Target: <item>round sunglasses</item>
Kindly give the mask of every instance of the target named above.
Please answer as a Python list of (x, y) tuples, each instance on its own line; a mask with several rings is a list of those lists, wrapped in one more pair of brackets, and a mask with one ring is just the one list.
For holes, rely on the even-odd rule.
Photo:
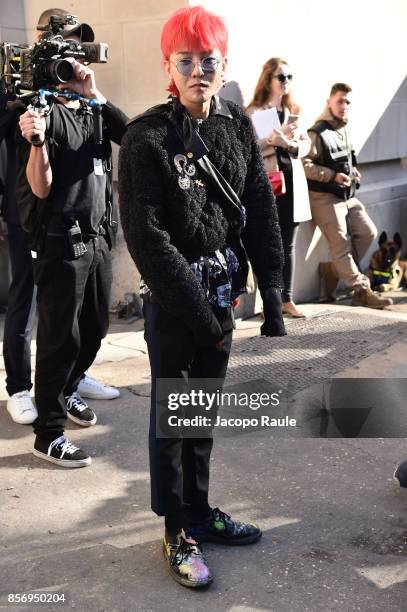
[(211, 56), (202, 59), (201, 61), (195, 62), (189, 58), (185, 58), (181, 59), (173, 64), (177, 69), (180, 74), (184, 76), (191, 76), (196, 66), (199, 65), (201, 70), (205, 73), (212, 73), (216, 71), (218, 67), (221, 62), (221, 60), (215, 57)]

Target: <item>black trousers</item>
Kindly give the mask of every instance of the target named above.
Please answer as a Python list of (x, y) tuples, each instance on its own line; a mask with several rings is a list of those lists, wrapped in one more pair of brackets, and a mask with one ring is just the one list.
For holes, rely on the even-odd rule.
[(284, 287), (282, 293), (282, 301), (287, 302), (292, 301), (293, 293), (293, 285), (295, 254), (295, 243), (299, 224), (293, 221), (293, 203), (292, 176), (286, 177), (287, 193), (276, 197), (277, 208), (282, 239), (284, 256), (284, 264), (282, 274)]
[(145, 338), (148, 346), (152, 383), (149, 440), (150, 472), (151, 480), (151, 508), (157, 515), (166, 517), (179, 527), (185, 527), (189, 521), (201, 521), (208, 517), (210, 508), (208, 500), (210, 456), (213, 444), (212, 438), (160, 438), (156, 436), (156, 422), (157, 380), (161, 378), (171, 379), (204, 378), (218, 379), (222, 384), (226, 374), (232, 339), (232, 331), (225, 332), (225, 349), (220, 351), (215, 348), (203, 348), (197, 346), (191, 333), (183, 321), (168, 314), (156, 303), (144, 302), (143, 309), (145, 324)]
[(72, 259), (67, 238), (47, 236), (45, 248), (34, 264), (34, 276), (37, 287), (38, 317), (36, 365), (35, 382), (35, 398), (39, 416), (34, 425), (34, 433), (48, 440), (54, 439), (63, 433), (66, 417), (65, 395), (69, 395), (75, 391), (82, 374), (93, 362), (101, 344), (101, 340), (107, 333), (109, 321), (109, 304), (112, 275), (110, 251), (103, 236), (86, 241), (87, 253), (78, 259)]
[(292, 301), (293, 293), (293, 282), (295, 258), (295, 245), (299, 223), (287, 223), (282, 225), (281, 226), (281, 233), (283, 245), (284, 257), (284, 264), (282, 273), (284, 288), (282, 292), (282, 301), (287, 302)]
[(10, 258), (12, 279), (8, 296), (8, 305), (5, 320), (3, 344), (3, 352), (6, 374), (6, 390), (10, 396), (24, 390), (30, 390), (32, 386), (31, 378), (30, 345), (36, 311), (35, 290), (33, 277), (32, 260), (29, 245), (29, 236), (20, 226), (12, 224), (7, 224), (9, 254)]

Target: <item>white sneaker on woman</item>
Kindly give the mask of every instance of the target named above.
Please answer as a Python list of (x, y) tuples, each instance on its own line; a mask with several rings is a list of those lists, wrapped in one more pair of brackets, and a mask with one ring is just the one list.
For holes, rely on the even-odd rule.
[(32, 424), (39, 415), (28, 390), (25, 390), (14, 394), (7, 400), (7, 409), (10, 414), (13, 421), (19, 424)]
[(84, 378), (80, 379), (79, 385), (77, 391), (83, 398), (91, 399), (95, 399), (106, 400), (114, 399), (120, 396), (120, 391), (113, 387), (106, 385), (95, 379), (85, 374)]

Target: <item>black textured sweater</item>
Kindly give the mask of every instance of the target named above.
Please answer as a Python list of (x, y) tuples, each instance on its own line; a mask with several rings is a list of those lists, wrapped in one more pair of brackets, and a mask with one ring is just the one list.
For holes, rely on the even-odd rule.
[[(212, 310), (197, 279), (190, 268), (190, 263), (223, 247), (227, 242), (229, 225), (222, 208), (220, 194), (209, 182), (204, 172), (197, 165), (195, 177), (188, 189), (181, 189), (178, 182), (180, 175), (174, 163), (175, 154), (187, 154), (178, 133), (165, 114), (143, 116), (129, 126), (121, 144), (119, 166), (119, 186), (121, 221), (128, 249), (140, 272), (155, 298), (170, 314), (183, 319), (196, 335), (211, 334)], [(208, 118), (199, 125), (199, 133), (209, 150), (208, 156), (239, 196), (246, 209), (247, 219), (246, 226), (242, 233), (242, 240), (261, 287), (281, 287), (282, 250), (281, 239), (275, 202), (254, 135), (251, 121), (238, 106), (231, 102), (220, 101), (226, 112), (211, 112)]]

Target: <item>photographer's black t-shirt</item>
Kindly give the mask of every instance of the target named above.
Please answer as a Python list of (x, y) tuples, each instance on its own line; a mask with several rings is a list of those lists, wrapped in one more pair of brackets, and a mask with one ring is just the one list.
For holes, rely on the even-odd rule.
[(96, 147), (93, 135), (93, 116), (91, 111), (87, 106), (82, 106), (78, 109), (68, 108), (62, 104), (55, 104), (49, 118), (49, 127), (47, 131), (48, 150), (52, 171), (52, 184), (51, 191), (47, 199), (50, 213), (48, 225), (48, 232), (67, 231), (77, 220), (83, 234), (97, 234), (105, 213), (106, 199), (106, 174), (96, 175), (94, 171), (94, 159), (100, 157), (101, 153)]
[[(108, 118), (108, 124), (104, 123), (104, 140), (102, 145), (95, 145), (93, 133), (93, 115), (90, 107), (82, 106), (78, 109), (67, 108), (64, 104), (55, 103), (47, 120), (46, 142), (52, 171), (52, 186), (47, 201), (47, 233), (65, 233), (77, 220), (84, 235), (96, 235), (106, 210), (106, 173), (99, 175), (95, 173), (94, 159), (101, 159), (110, 164), (110, 140), (120, 143), (121, 137), (125, 130), (126, 116), (118, 109), (109, 103), (103, 107), (102, 117)], [(19, 170), (17, 180), (17, 198), (22, 199), (31, 193), (25, 174), (25, 168), (29, 158), (31, 146), (20, 134), (17, 155)]]
[[(106, 174), (96, 175), (94, 169), (94, 159), (102, 157), (100, 149), (96, 147), (93, 135), (93, 116), (91, 110), (87, 107), (81, 107), (77, 109), (68, 108), (61, 104), (56, 104), (52, 110), (48, 132), (48, 145), (49, 155), (52, 171), (52, 184), (51, 191), (47, 199), (50, 213), (48, 228), (48, 232), (55, 232), (67, 230), (78, 220), (83, 234), (97, 234), (105, 213), (106, 199)], [(107, 157), (110, 152), (106, 151), (103, 156)]]

